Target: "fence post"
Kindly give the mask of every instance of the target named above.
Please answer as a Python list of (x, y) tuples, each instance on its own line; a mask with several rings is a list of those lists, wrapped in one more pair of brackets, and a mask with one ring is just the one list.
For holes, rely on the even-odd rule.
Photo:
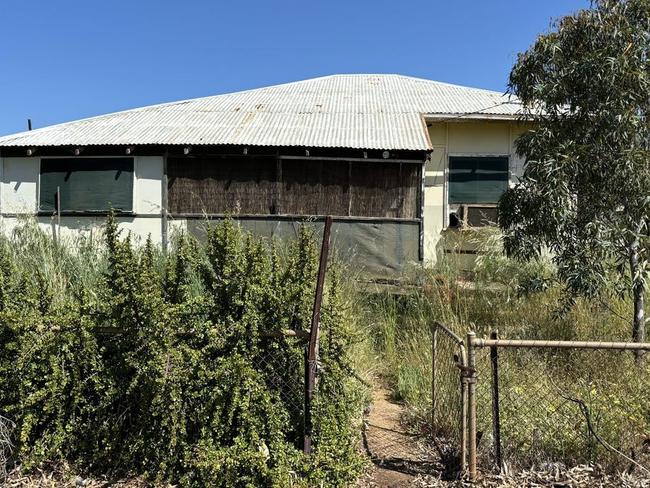
[(468, 425), (469, 449), (469, 478), (471, 482), (475, 482), (477, 475), (477, 416), (476, 383), (477, 383), (476, 366), (476, 352), (474, 344), (475, 334), (472, 330), (467, 333), (467, 341), (468, 363), (466, 372), (468, 385), (468, 408), (469, 412)]
[[(501, 434), (500, 431), (500, 413), (499, 390), (498, 354), (498, 350), (496, 346), (491, 346), (490, 351), (492, 379), (491, 383), (492, 395), (492, 423), (494, 450), (496, 463), (500, 471), (502, 468)], [(494, 330), (491, 334), (491, 340), (498, 340), (498, 331)]]
[(332, 222), (332, 217), (328, 216), (325, 220), (318, 272), (314, 303), (312, 313), (311, 327), (308, 346), (305, 352), (305, 391), (304, 414), (304, 435), (303, 452), (307, 454), (311, 453), (312, 447), (312, 425), (311, 408), (313, 396), (315, 388), (318, 353), (318, 345), (320, 325), (320, 313), (330, 241), (330, 237)]
[(436, 323), (433, 323), (432, 328), (432, 375), (431, 406), (432, 410), (431, 417), (432, 427), (431, 425), (432, 434), (435, 430), (436, 426), (436, 362), (437, 340), (437, 336), (438, 328)]
[(467, 367), (467, 356), (465, 347), (461, 342), (460, 347), (460, 362), (461, 370), (460, 368), (461, 408), (461, 440), (460, 463), (460, 471), (463, 472), (467, 469), (467, 449), (468, 409), (468, 379), (466, 373), (467, 372), (461, 368)]

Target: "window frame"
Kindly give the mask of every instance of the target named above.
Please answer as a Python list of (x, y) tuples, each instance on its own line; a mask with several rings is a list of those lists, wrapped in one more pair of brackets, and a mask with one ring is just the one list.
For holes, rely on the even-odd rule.
[(447, 152), (445, 159), (444, 178), (443, 225), (443, 229), (449, 229), (449, 221), (450, 207), (460, 205), (462, 204), (451, 203), (449, 197), (450, 191), (449, 187), (450, 179), (450, 160), (453, 158), (469, 157), (476, 158), (503, 158), (507, 160), (507, 187), (509, 188), (512, 182), (513, 173), (512, 168), (512, 163), (513, 161), (512, 154), (506, 153), (484, 152), (486, 153), (457, 152)]
[[(137, 201), (137, 182), (138, 160), (138, 156), (95, 155), (91, 156), (43, 156), (38, 158), (38, 175), (36, 187), (36, 213), (40, 216), (50, 216), (57, 213), (57, 211), (42, 210), (41, 205), (41, 184), (43, 160), (68, 160), (72, 159), (76, 160), (93, 159), (131, 159), (133, 162), (132, 183), (131, 210), (115, 210), (115, 215), (133, 216), (136, 215)], [(91, 216), (101, 216), (108, 215), (111, 210), (107, 209), (105, 210), (61, 210), (59, 213), (64, 216), (86, 215)]]

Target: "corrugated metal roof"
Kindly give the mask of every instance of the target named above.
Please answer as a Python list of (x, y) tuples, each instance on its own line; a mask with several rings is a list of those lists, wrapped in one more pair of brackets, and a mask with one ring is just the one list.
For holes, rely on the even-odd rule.
[(500, 93), (398, 75), (334, 75), (325, 77), (234, 93), (145, 107), (61, 124), (7, 136), (0, 137), (0, 147), (22, 146), (33, 147), (43, 146), (140, 145), (151, 144), (178, 145), (242, 145), (336, 147), (371, 149), (428, 150), (430, 145), (422, 120), (422, 116), (468, 116), (472, 118), (513, 117), (519, 113), (520, 103)]

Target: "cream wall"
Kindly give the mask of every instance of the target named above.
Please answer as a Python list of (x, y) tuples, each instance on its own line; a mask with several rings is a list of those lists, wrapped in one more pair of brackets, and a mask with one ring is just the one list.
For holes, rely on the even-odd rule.
[(136, 157), (134, 163), (135, 180), (134, 191), (134, 210), (137, 215), (161, 215), (162, 211), (162, 190), (164, 170), (163, 165), (163, 158), (156, 156), (146, 156), (141, 157)]
[(2, 180), (0, 187), (0, 211), (2, 214), (31, 213), (35, 213), (37, 208), (37, 203), (38, 185), (40, 162), (39, 158), (5, 158), (0, 160), (1, 164)]
[[(134, 215), (118, 217), (119, 226), (126, 232), (131, 232), (134, 239), (143, 241), (149, 234), (155, 243), (162, 243), (162, 206), (163, 158), (159, 156), (135, 156), (134, 161)], [(0, 218), (3, 231), (9, 233), (25, 219), (36, 214), (38, 209), (38, 187), (40, 168), (40, 158), (0, 158)], [(98, 233), (106, 220), (106, 216), (62, 216), (59, 229), (58, 220), (48, 215), (38, 215), (36, 219), (40, 227), (48, 233), (60, 233), (61, 237), (83, 234), (89, 235)]]
[(441, 234), (447, 223), (447, 189), (448, 161), (449, 155), (475, 155), (508, 156), (510, 163), (510, 181), (512, 185), (522, 173), (524, 160), (516, 155), (514, 141), (531, 126), (514, 121), (460, 121), (438, 122), (428, 122), (428, 130), (433, 149), (430, 160), (426, 163), (424, 205), (424, 252), (425, 262), (432, 263), (436, 261)]

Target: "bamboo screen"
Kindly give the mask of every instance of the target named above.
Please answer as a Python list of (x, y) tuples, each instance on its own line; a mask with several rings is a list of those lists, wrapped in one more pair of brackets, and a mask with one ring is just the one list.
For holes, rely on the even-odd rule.
[(322, 161), (282, 160), (281, 212), (293, 215), (340, 215), (347, 216), (349, 212), (349, 163), (337, 161)]
[(420, 183), (420, 165), (410, 164), (387, 163), (383, 164), (371, 163), (356, 163), (351, 166), (351, 215), (359, 215), (410, 218), (416, 218), (418, 214), (418, 190)]
[(225, 158), (168, 158), (168, 210), (173, 214), (285, 215), (330, 215), (341, 216), (417, 218), (419, 205), (418, 200), (422, 165), (414, 164), (285, 159), (276, 161), (275, 157), (226, 159)]
[(171, 213), (203, 214), (270, 214), (275, 213), (273, 208), (276, 189), (275, 176), (276, 171), (275, 159), (262, 159), (242, 158), (233, 160), (202, 158), (169, 158), (167, 163), (168, 181), (168, 205)]

